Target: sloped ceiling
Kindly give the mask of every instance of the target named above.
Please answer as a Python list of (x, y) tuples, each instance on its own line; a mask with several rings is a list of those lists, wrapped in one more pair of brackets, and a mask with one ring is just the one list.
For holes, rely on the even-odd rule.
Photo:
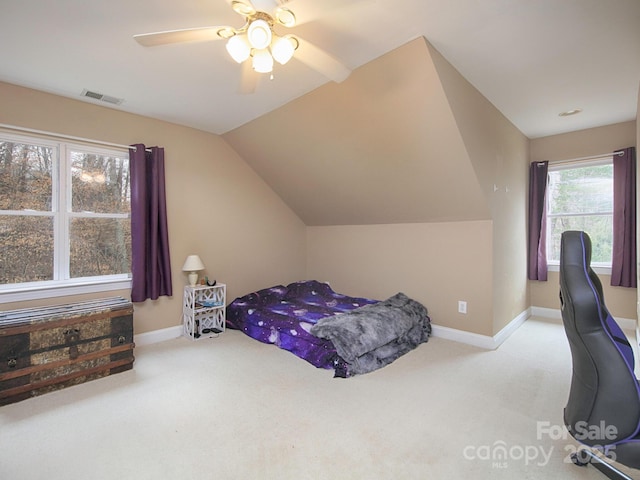
[[(640, 0), (252, 0), (255, 7), (269, 12), (284, 2), (295, 12), (301, 22), (289, 32), (317, 45), (353, 70), (417, 37), (424, 36), (453, 66), (527, 137), (534, 138), (633, 120), (635, 114), (640, 66)], [(200, 42), (144, 48), (132, 39), (133, 34), (214, 25), (242, 26), (243, 21), (230, 7), (231, 0), (113, 0), (105, 1), (71, 0), (39, 1), (1, 0), (0, 11), (0, 81), (106, 106), (111, 104), (81, 96), (84, 88), (124, 100), (122, 104), (110, 107), (218, 134), (231, 130), (321, 86), (329, 80), (294, 57), (285, 67), (276, 66), (273, 79), (263, 76), (254, 95), (237, 94), (241, 69), (229, 56), (222, 41)], [(582, 107), (581, 115), (558, 117), (559, 112)]]
[(426, 40), (421, 37), (359, 68), (343, 83), (325, 85), (276, 110), (223, 135), (232, 146), (309, 226), (409, 223), (490, 219), (490, 210), (476, 176), (439, 78)]

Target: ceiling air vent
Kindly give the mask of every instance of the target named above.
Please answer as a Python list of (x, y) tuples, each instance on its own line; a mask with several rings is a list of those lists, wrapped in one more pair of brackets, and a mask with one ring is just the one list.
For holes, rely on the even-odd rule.
[(106, 95), (85, 89), (81, 92), (81, 96), (86, 97), (97, 100), (116, 105), (119, 105), (123, 103), (124, 99), (118, 98), (111, 96)]

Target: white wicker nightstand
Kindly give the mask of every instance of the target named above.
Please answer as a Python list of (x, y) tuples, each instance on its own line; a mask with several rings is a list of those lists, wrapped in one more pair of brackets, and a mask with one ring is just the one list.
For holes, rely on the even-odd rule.
[(183, 305), (183, 335), (193, 340), (212, 337), (216, 336), (220, 333), (224, 332), (226, 325), (226, 284), (217, 284), (213, 286), (202, 285), (190, 286), (184, 286)]

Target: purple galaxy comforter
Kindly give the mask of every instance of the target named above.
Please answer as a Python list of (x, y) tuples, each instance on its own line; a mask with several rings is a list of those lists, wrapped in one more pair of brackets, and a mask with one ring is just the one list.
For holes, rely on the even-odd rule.
[[(240, 330), (249, 336), (264, 343), (270, 343), (289, 351), (319, 368), (334, 369), (336, 377), (346, 377), (365, 372), (357, 370), (353, 361), (349, 362), (339, 355), (333, 342), (325, 335), (314, 336), (310, 330), (322, 319), (333, 320), (336, 315), (360, 310), (364, 306), (384, 303), (372, 299), (352, 297), (337, 293), (327, 284), (316, 281), (294, 282), (286, 287), (281, 285), (261, 290), (236, 299), (227, 307), (227, 326)], [(431, 329), (425, 308), (420, 305), (424, 312), (420, 321), (420, 336), (417, 343), (426, 341)], [(395, 346), (399, 341), (394, 339), (391, 346), (401, 354), (408, 350), (403, 344), (401, 353)], [(371, 368), (378, 368), (389, 361), (377, 357), (374, 361), (381, 364)], [(388, 353), (389, 343), (385, 339), (384, 356), (392, 360)]]

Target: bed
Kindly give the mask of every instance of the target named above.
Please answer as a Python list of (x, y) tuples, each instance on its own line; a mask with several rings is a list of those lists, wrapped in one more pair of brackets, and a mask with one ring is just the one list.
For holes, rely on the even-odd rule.
[(334, 376), (345, 378), (374, 371), (385, 366), (428, 340), (431, 333), (431, 325), (427, 310), (423, 305), (401, 293), (382, 301), (367, 298), (353, 297), (336, 292), (326, 283), (311, 280), (266, 288), (235, 299), (227, 308), (227, 327), (241, 331), (250, 337), (264, 343), (271, 344), (288, 351), (319, 368), (334, 370)]

